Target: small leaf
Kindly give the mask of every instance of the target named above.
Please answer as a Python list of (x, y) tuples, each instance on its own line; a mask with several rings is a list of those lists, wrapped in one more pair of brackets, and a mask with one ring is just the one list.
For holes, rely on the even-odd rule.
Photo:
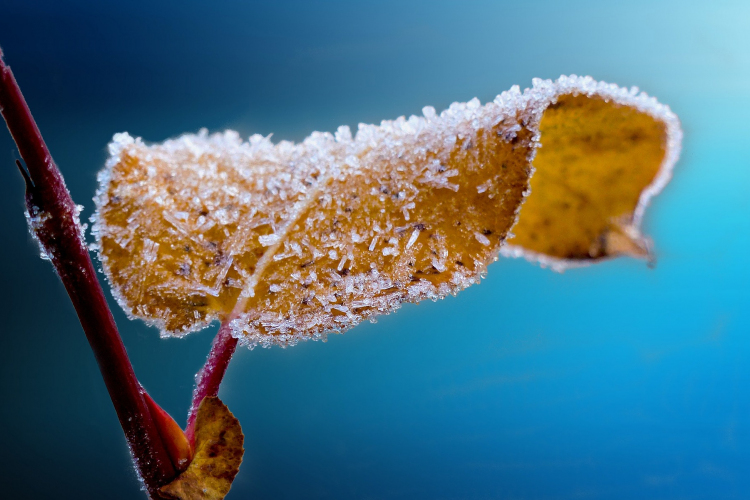
[(195, 440), (195, 455), (188, 468), (172, 482), (160, 489), (161, 493), (167, 498), (182, 500), (219, 500), (224, 498), (229, 491), (240, 466), (244, 452), (243, 444), (244, 438), (239, 422), (218, 397), (207, 397), (202, 401), (197, 414)]

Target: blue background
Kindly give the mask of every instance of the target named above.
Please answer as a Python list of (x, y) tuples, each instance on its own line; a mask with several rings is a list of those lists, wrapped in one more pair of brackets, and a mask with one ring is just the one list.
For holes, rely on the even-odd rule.
[[(559, 274), (514, 259), (496, 262), (484, 282), (442, 302), (413, 305), (325, 342), (310, 342), (288, 349), (238, 351), (220, 394), (241, 421), (246, 435), (246, 457), (229, 498), (446, 499), (555, 499), (584, 498), (725, 499), (750, 497), (750, 349), (748, 299), (750, 151), (750, 3), (745, 1), (513, 2), (387, 1), (182, 2), (112, 2), (5, 0), (0, 5), (0, 42), (75, 199), (91, 213), (95, 181), (112, 134), (124, 130), (154, 142), (205, 127), (300, 140), (314, 130), (332, 131), (342, 124), (370, 123), (478, 97), (485, 102), (512, 85), (530, 86), (531, 78), (576, 73), (643, 89), (673, 108), (685, 127), (684, 149), (673, 180), (648, 211), (644, 229), (655, 239), (658, 266), (625, 259)], [(143, 498), (114, 412), (74, 312), (48, 263), (41, 261), (24, 225), (21, 180), (12, 163), (17, 154), (8, 134), (0, 133), (1, 286), (0, 385), (0, 481), (3, 498)], [(113, 309), (139, 378), (158, 402), (183, 423), (192, 388), (192, 377), (202, 364), (215, 328), (178, 340), (160, 340), (156, 331)]]

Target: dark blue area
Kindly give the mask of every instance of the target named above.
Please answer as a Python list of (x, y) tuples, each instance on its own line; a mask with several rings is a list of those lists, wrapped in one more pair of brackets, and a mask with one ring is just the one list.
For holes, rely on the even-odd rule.
[[(96, 177), (112, 134), (124, 130), (154, 142), (204, 127), (274, 135), (274, 139), (300, 140), (311, 132), (417, 113), (427, 104), (440, 109), (476, 96), (485, 102), (515, 84), (528, 87), (532, 78), (575, 73), (642, 88), (673, 108), (685, 127), (684, 151), (673, 180), (647, 213), (645, 229), (654, 239), (659, 262), (654, 270), (629, 259), (558, 274), (516, 260), (494, 263), (485, 282), (444, 301), (412, 306), (323, 343), (308, 343), (291, 348), (237, 352), (221, 394), (246, 433), (246, 458), (229, 498), (424, 499), (726, 499), (750, 497), (750, 313), (748, 307), (750, 209), (750, 39), (748, 2), (484, 2), (222, 1), (124, 2), (4, 0), (0, 5), (0, 42), (76, 201), (91, 211)], [(115, 415), (75, 315), (48, 263), (41, 261), (24, 225), (21, 181), (14, 168), (15, 149), (7, 133), (0, 135), (0, 209), (4, 244), (0, 248), (0, 296), (4, 318), (0, 336), (0, 474), (3, 498), (143, 498)], [(157, 400), (181, 422), (189, 404), (193, 375), (202, 364), (215, 329), (180, 340), (161, 340), (156, 331), (128, 319), (112, 304), (139, 378)]]

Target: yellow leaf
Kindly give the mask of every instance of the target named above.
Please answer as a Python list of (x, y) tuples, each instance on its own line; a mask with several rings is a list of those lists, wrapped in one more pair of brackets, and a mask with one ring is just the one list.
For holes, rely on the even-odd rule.
[[(594, 153), (567, 143), (569, 138), (598, 128), (616, 144), (632, 129), (649, 137), (633, 154), (624, 146), (620, 167), (644, 155), (676, 157), (669, 138), (668, 108), (614, 86), (598, 84), (589, 78), (564, 78), (555, 83), (536, 81), (534, 88), (522, 94), (516, 86), (482, 107), (477, 100), (454, 105), (439, 115), (429, 106), (423, 116), (360, 126), (355, 138), (344, 126), (334, 135), (316, 132), (301, 144), (277, 143), (256, 135), (243, 143), (236, 133), (187, 135), (153, 146), (119, 133), (110, 146), (110, 159), (100, 177), (95, 230), (103, 267), (124, 310), (160, 327), (163, 335), (178, 335), (201, 328), (213, 320), (230, 321), (234, 335), (247, 345), (295, 344), (299, 339), (320, 338), (330, 331), (342, 331), (374, 315), (391, 312), (402, 303), (441, 298), (478, 281), (488, 264), (496, 258), (528, 191), (532, 162), (542, 126), (539, 175), (548, 174), (553, 193), (559, 191), (560, 162), (586, 166), (585, 154)], [(627, 250), (638, 222), (617, 202), (615, 211), (593, 219), (597, 257)], [(522, 211), (517, 240), (527, 249), (516, 246), (512, 253), (539, 258), (557, 243), (552, 239), (578, 231), (587, 236), (591, 229), (566, 226), (543, 237), (547, 247), (536, 247), (527, 242), (540, 233), (537, 221), (550, 206), (541, 202), (540, 207)], [(651, 194), (667, 180), (665, 174), (639, 174), (633, 182), (625, 173), (612, 185), (603, 185), (597, 177), (573, 176), (586, 185), (580, 188), (618, 192), (622, 178), (634, 186), (651, 184)], [(613, 102), (631, 114), (617, 122), (607, 111)], [(562, 223), (552, 215), (542, 226)], [(569, 251), (552, 257), (568, 259), (574, 255)], [(596, 118), (593, 125), (586, 127), (586, 115)], [(595, 164), (608, 169), (605, 157)], [(663, 159), (661, 172), (672, 165)]]
[(220, 500), (226, 496), (239, 469), (244, 451), (243, 445), (244, 439), (239, 422), (218, 397), (207, 397), (202, 402), (197, 412), (194, 458), (185, 471), (180, 474), (175, 480), (161, 488), (161, 493), (167, 498), (182, 500)]
[(528, 188), (534, 132), (521, 124), (519, 91), (505, 94), (509, 102), (482, 106), (476, 101), (455, 106), (439, 116), (427, 108), (425, 117), (361, 127), (355, 139), (344, 126), (335, 135), (315, 133), (301, 144), (278, 143), (256, 136), (243, 143), (235, 133), (190, 135), (152, 147), (124, 135), (116, 136), (99, 197), (97, 231), (104, 268), (126, 310), (157, 324), (167, 333), (180, 333), (201, 327), (211, 320), (231, 318), (235, 333), (245, 344), (286, 344), (353, 326), (365, 318), (394, 310), (403, 302), (442, 297), (474, 283), (497, 254)]
[[(521, 255), (560, 270), (572, 265), (579, 265), (619, 255), (650, 257), (651, 244), (640, 232), (641, 219), (647, 203), (668, 181), (680, 150), (681, 133), (678, 120), (668, 107), (658, 104), (654, 99), (608, 85), (583, 80), (562, 80), (553, 85), (549, 82), (536, 81), (534, 89), (548, 95), (549, 105), (545, 107), (540, 125), (540, 146), (533, 163), (536, 170), (531, 181), (531, 195), (523, 206), (508, 246), (502, 250), (505, 255)], [(569, 91), (571, 82), (576, 91)]]

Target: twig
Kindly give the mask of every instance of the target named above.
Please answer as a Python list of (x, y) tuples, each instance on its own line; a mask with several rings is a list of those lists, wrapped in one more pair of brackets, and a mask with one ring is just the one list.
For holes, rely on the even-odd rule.
[(138, 470), (150, 494), (158, 499), (158, 488), (175, 478), (176, 472), (159, 431), (149, 410), (106, 301), (83, 239), (76, 207), (36, 125), (11, 70), (5, 63), (0, 49), (0, 111), (26, 165), (28, 173), (18, 164), (26, 183), (26, 202), (30, 226), (43, 250), (49, 257), (68, 293), (93, 351), (128, 442)]

